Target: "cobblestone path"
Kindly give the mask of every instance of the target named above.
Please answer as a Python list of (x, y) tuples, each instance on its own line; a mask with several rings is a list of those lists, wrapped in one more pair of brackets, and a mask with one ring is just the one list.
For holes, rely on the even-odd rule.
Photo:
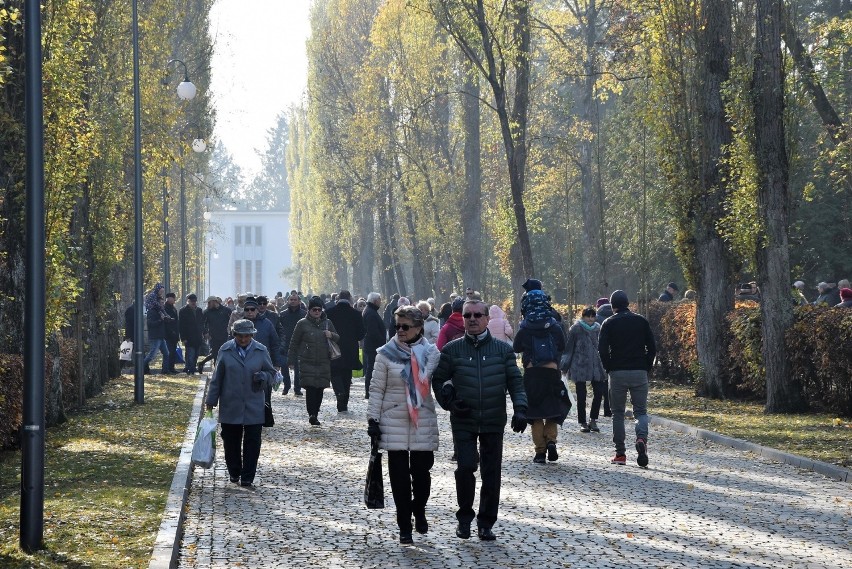
[(246, 490), (229, 483), (220, 446), (215, 467), (209, 470), (195, 469), (179, 566), (184, 568), (283, 567), (369, 568), (524, 567), (556, 568), (561, 567), (852, 567), (852, 486), (808, 472), (652, 426), (649, 444), (650, 465), (647, 469), (637, 468), (632, 450), (632, 429), (628, 428), (628, 466), (612, 466), (611, 424), (607, 418), (600, 421), (602, 433), (580, 434), (570, 417), (560, 435), (558, 462), (535, 466), (530, 435), (506, 431), (500, 516), (494, 528), (498, 541), (460, 540), (455, 535), (455, 496), (448, 414), (441, 412), (441, 448), (436, 454), (432, 492), (427, 511), (430, 527), (428, 535), (415, 534), (414, 546), (400, 546), (385, 461), (386, 509), (369, 511), (363, 506), (363, 487), (369, 450), (362, 382), (355, 381), (349, 414), (336, 414), (333, 392), (327, 389), (318, 427), (309, 427), (303, 399), (273, 394), (276, 427), (265, 429), (255, 490)]

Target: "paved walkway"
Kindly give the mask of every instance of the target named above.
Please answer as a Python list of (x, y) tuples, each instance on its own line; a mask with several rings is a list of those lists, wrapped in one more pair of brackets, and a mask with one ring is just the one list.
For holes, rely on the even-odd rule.
[[(414, 546), (399, 546), (385, 462), (386, 509), (369, 511), (363, 506), (363, 485), (369, 449), (363, 399), (352, 398), (349, 415), (337, 415), (331, 389), (326, 391), (318, 429), (308, 425), (303, 399), (273, 394), (276, 426), (265, 431), (255, 491), (246, 490), (229, 483), (221, 454), (213, 470), (197, 470), (192, 484), (179, 567), (189, 568), (343, 567), (347, 568), (430, 567), (689, 567), (852, 567), (852, 490), (848, 484), (660, 428), (651, 429), (649, 469), (635, 466), (635, 452), (629, 452), (627, 467), (611, 466), (611, 423), (604, 418), (600, 434), (581, 434), (566, 420), (567, 431), (560, 432), (559, 462), (534, 466), (529, 431), (522, 435), (506, 432), (500, 517), (494, 528), (497, 542), (464, 541), (455, 537), (455, 494), (448, 415), (441, 413), (441, 445), (433, 471), (432, 496), (426, 509), (431, 531), (425, 537), (415, 533)], [(363, 394), (363, 383), (355, 383), (352, 394)]]

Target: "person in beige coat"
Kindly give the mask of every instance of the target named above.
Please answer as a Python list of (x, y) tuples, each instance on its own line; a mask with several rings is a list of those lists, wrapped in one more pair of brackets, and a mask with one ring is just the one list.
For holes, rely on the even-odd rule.
[(401, 544), (412, 544), (412, 513), (415, 521), (414, 528), (418, 533), (425, 534), (428, 530), (425, 510), (431, 487), (430, 470), (434, 463), (434, 452), (438, 447), (438, 428), (435, 401), (432, 395), (431, 376), (441, 356), (437, 348), (423, 337), (424, 317), (421, 311), (413, 306), (403, 306), (394, 312), (396, 335), (377, 351), (370, 388), (368, 415), (368, 432), (371, 437), (380, 437), (379, 447), (387, 450), (389, 478), (396, 508)]

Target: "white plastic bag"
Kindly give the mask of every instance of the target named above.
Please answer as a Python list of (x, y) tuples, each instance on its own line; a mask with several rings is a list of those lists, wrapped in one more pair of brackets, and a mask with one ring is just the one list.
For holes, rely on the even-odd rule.
[(192, 464), (207, 469), (213, 465), (215, 458), (215, 441), (217, 422), (213, 416), (212, 411), (208, 411), (204, 418), (199, 425), (193, 447), (191, 460)]
[(281, 371), (276, 371), (275, 377), (271, 384), (272, 390), (277, 392), (279, 389), (284, 379)]
[(119, 356), (121, 361), (132, 361), (133, 343), (129, 340), (124, 340), (120, 346)]
[(568, 374), (563, 373), (561, 376), (562, 380), (567, 392), (572, 405), (571, 409), (569, 412), (568, 416), (577, 416), (578, 412), (576, 399), (572, 391), (571, 386), (572, 383), (569, 378)]

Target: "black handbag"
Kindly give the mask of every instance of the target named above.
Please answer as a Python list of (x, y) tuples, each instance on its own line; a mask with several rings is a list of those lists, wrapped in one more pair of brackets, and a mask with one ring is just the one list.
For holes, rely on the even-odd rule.
[(266, 391), (265, 398), (264, 411), (265, 417), (263, 426), (268, 428), (274, 426), (275, 424), (274, 418), (271, 405), (271, 386), (267, 386)]
[(368, 509), (381, 509), (385, 507), (384, 500), (383, 480), (382, 467), (382, 455), (379, 451), (378, 444), (378, 437), (371, 437), (371, 451), (365, 487), (364, 496), (365, 503)]

